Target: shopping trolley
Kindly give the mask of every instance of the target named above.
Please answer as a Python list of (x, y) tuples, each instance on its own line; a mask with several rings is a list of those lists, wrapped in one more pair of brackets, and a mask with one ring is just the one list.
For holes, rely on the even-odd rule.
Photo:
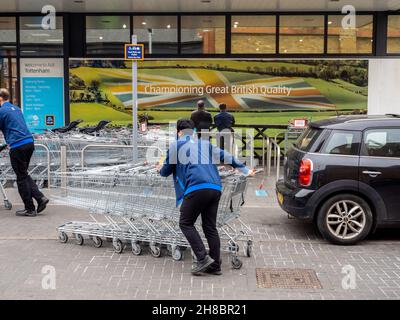
[[(155, 258), (162, 255), (162, 248), (166, 247), (174, 260), (181, 260), (185, 249), (190, 247), (179, 227), (179, 210), (176, 206), (174, 185), (172, 180), (160, 177), (154, 166), (139, 164), (123, 171), (86, 172), (61, 174), (59, 184), (58, 193), (53, 196), (53, 200), (63, 204), (88, 210), (92, 219), (91, 222), (74, 221), (66, 223), (58, 227), (59, 239), (64, 243), (68, 241), (68, 234), (72, 234), (77, 244), (82, 245), (86, 236), (92, 239), (95, 247), (101, 247), (104, 239), (111, 239), (115, 253), (121, 253), (126, 245), (130, 243), (133, 255), (140, 255), (145, 246), (149, 246), (150, 252)], [(245, 255), (250, 257), (252, 249), (252, 239), (251, 230), (240, 220), (240, 208), (243, 203), (247, 184), (246, 178), (242, 175), (231, 173), (223, 173), (223, 188), (217, 216), (217, 226), (221, 239), (221, 249), (229, 253), (232, 267), (239, 269), (242, 265), (242, 261), (238, 258), (239, 242), (244, 242)], [(195, 225), (202, 235), (200, 221)]]
[[(3, 180), (5, 182), (7, 181), (3, 179), (1, 179), (2, 181), (0, 181), (0, 192), (3, 199), (5, 209), (10, 210), (12, 209), (12, 204), (8, 198), (5, 190), (3, 184)], [(6, 150), (5, 146), (1, 146), (3, 147), (0, 147), (0, 158), (4, 158), (5, 153), (1, 151)], [(2, 171), (0, 166), (0, 176), (2, 175)]]

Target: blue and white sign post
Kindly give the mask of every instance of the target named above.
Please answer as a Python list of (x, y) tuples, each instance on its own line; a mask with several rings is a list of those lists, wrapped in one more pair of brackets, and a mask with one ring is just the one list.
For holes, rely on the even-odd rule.
[(55, 58), (43, 59), (31, 58), (21, 59), (21, 106), (28, 126), (31, 131), (40, 133), (47, 129), (64, 126), (64, 74), (63, 59)]
[(125, 50), (124, 54), (125, 56), (125, 60), (131, 60), (132, 62), (132, 109), (133, 131), (132, 139), (133, 155), (133, 163), (138, 163), (138, 149), (137, 144), (138, 134), (137, 130), (138, 118), (137, 114), (138, 108), (137, 80), (137, 61), (144, 60), (144, 48), (143, 44), (137, 44), (137, 36), (132, 34), (131, 44), (125, 44)]

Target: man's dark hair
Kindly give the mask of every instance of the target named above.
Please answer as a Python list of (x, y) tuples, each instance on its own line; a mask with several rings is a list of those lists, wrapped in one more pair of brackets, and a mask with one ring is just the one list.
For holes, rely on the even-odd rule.
[(227, 108), (226, 104), (222, 103), (219, 105), (219, 109), (223, 111), (227, 109)]
[(5, 88), (1, 88), (0, 91), (0, 97), (4, 99), (2, 100), (9, 100), (10, 96), (9, 91)]
[(203, 100), (199, 100), (197, 103), (198, 108), (204, 108), (205, 106), (205, 104)]
[(177, 131), (187, 130), (188, 129), (193, 130), (195, 126), (193, 121), (189, 119), (178, 119), (176, 127), (177, 127)]

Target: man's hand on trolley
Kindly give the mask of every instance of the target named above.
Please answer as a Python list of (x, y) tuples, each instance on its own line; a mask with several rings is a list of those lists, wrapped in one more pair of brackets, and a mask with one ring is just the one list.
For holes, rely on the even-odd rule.
[(1, 152), (9, 147), (8, 146), (7, 144), (4, 144), (0, 146), (0, 152)]
[(157, 162), (155, 165), (156, 170), (159, 172), (161, 171), (162, 165), (160, 162)]

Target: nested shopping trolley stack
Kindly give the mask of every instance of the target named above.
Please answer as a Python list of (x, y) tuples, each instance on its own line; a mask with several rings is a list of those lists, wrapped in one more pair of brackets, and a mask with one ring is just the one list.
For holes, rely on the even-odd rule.
[[(154, 257), (160, 257), (163, 251), (171, 254), (174, 260), (182, 260), (184, 251), (190, 246), (179, 228), (179, 210), (176, 206), (175, 193), (172, 179), (160, 177), (154, 166), (139, 164), (123, 170), (94, 170), (83, 172), (77, 172), (60, 175), (58, 192), (53, 198), (60, 203), (88, 210), (91, 218), (91, 222), (71, 221), (58, 227), (59, 238), (62, 243), (68, 242), (68, 235), (72, 236), (77, 244), (82, 245), (86, 239), (91, 239), (95, 247), (101, 247), (106, 239), (112, 242), (114, 252), (121, 253), (129, 244), (134, 255), (140, 255), (147, 246)], [(223, 189), (218, 212), (217, 224), (221, 239), (221, 249), (228, 252), (233, 269), (242, 267), (242, 262), (238, 257), (239, 243), (243, 244), (245, 256), (251, 256), (252, 242), (251, 230), (240, 220), (240, 209), (242, 205), (246, 188), (246, 177), (233, 173), (224, 173), (223, 178)], [(201, 234), (201, 221), (200, 217), (197, 226)]]

